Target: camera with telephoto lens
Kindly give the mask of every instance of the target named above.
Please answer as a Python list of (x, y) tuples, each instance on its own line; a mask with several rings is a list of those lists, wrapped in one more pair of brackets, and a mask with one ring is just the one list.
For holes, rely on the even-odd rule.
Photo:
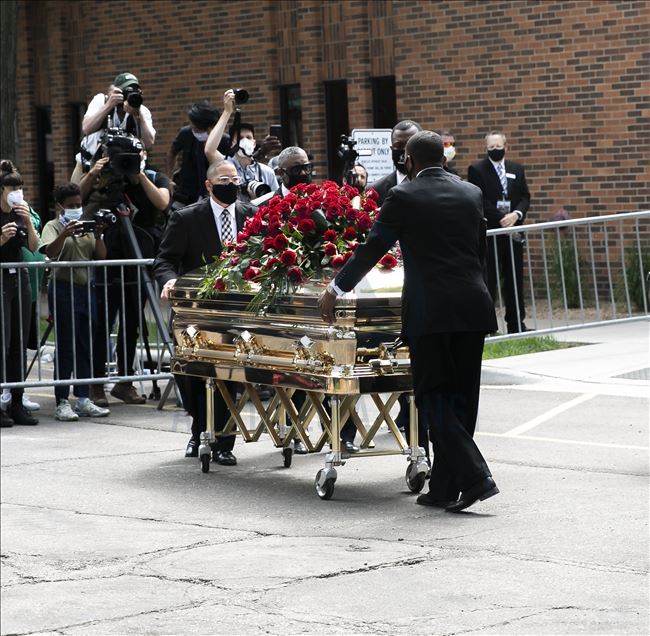
[(95, 211), (93, 215), (93, 220), (96, 224), (100, 224), (108, 226), (117, 223), (117, 216), (109, 209), (100, 209)]
[(235, 100), (235, 104), (239, 105), (247, 103), (249, 100), (249, 94), (247, 90), (241, 88), (233, 89)]
[(21, 217), (17, 213), (13, 208), (9, 215), (9, 222), (14, 222), (16, 225), (16, 231), (15, 238), (19, 241), (21, 245), (27, 245), (28, 241), (28, 237), (27, 230)]
[(120, 129), (114, 128), (109, 128), (102, 132), (99, 149), (93, 158), (94, 162), (103, 157), (109, 157), (109, 165), (113, 173), (122, 176), (136, 176), (140, 171), (140, 166), (142, 159), (141, 154), (144, 149), (142, 142), (135, 136)]
[(241, 189), (243, 193), (248, 195), (248, 197), (252, 200), (269, 193), (272, 189), (269, 185), (261, 181), (251, 180), (244, 184), (242, 184)]
[(131, 85), (124, 88), (122, 91), (125, 100), (132, 108), (139, 108), (143, 103), (142, 91), (139, 87)]

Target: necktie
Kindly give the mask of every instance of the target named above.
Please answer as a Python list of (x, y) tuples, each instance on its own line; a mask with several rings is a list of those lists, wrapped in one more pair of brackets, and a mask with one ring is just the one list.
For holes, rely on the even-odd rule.
[(231, 219), (230, 215), (227, 209), (223, 209), (221, 216), (221, 240), (222, 244), (233, 240), (233, 235)]
[(508, 193), (508, 189), (507, 178), (505, 172), (504, 163), (500, 163), (496, 165), (497, 173), (499, 177), (502, 187), (504, 197), (507, 197)]

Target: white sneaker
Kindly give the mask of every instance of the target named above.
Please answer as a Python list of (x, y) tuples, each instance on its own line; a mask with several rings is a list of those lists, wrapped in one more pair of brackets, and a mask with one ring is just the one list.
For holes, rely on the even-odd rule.
[(89, 400), (83, 404), (80, 404), (78, 400), (73, 410), (80, 416), (87, 417), (105, 417), (109, 415), (110, 411), (109, 409), (96, 406), (92, 401)]
[(61, 400), (61, 401), (56, 408), (55, 413), (55, 419), (61, 421), (79, 421), (79, 416), (73, 411), (69, 401), (67, 400)]
[(22, 401), (23, 405), (26, 410), (31, 412), (40, 410), (41, 407), (39, 403), (33, 401), (25, 394), (23, 394)]

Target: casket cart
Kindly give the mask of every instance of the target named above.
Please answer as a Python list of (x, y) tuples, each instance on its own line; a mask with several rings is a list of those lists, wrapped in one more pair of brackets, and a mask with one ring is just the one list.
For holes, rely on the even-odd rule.
[[(332, 496), (337, 475), (336, 468), (352, 458), (400, 454), (407, 457), (406, 483), (412, 492), (422, 490), (428, 468), (425, 453), (418, 443), (417, 416), (413, 397), (408, 349), (400, 346), (401, 297), (402, 271), (385, 272), (374, 269), (354, 290), (337, 301), (335, 325), (324, 324), (318, 310), (318, 299), (331, 275), (311, 280), (290, 296), (281, 297), (261, 315), (247, 310), (254, 293), (233, 291), (220, 293), (216, 298), (206, 299), (198, 295), (203, 272), (198, 270), (177, 280), (173, 292), (175, 353), (172, 363), (173, 373), (205, 378), (207, 391), (207, 430), (202, 434), (199, 455), (202, 471), (209, 472), (211, 453), (210, 444), (215, 441), (213, 410), (214, 391), (220, 391), (230, 411), (230, 417), (220, 435), (240, 435), (245, 442), (258, 441), (265, 432), (282, 451), (285, 467), (291, 466), (293, 439), (301, 440), (309, 452), (319, 452), (329, 443), (324, 466), (316, 475), (315, 490), (323, 500)], [(408, 393), (410, 408), (410, 445), (404, 438), (390, 414), (391, 409), (402, 393)], [(354, 423), (360, 436), (359, 453), (342, 453), (340, 431), (349, 419)], [(356, 407), (363, 396), (370, 396), (379, 412), (372, 423), (363, 422)], [(374, 437), (385, 422), (396, 449), (376, 449)], [(241, 413), (250, 399), (259, 418), (252, 426)], [(241, 382), (244, 388), (240, 398), (233, 399), (224, 382)], [(306, 391), (307, 399), (298, 411), (291, 398), (296, 390)], [(271, 388), (273, 396), (266, 404), (262, 402), (256, 388), (260, 385)], [(329, 413), (322, 403), (326, 396), (330, 397)], [(320, 420), (320, 426), (310, 426), (315, 418)]]

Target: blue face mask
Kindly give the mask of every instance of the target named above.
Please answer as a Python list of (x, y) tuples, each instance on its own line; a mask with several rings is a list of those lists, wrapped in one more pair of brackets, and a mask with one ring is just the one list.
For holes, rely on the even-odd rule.
[(76, 221), (80, 219), (82, 215), (83, 211), (81, 207), (77, 208), (71, 209), (64, 209), (64, 216), (67, 221)]

